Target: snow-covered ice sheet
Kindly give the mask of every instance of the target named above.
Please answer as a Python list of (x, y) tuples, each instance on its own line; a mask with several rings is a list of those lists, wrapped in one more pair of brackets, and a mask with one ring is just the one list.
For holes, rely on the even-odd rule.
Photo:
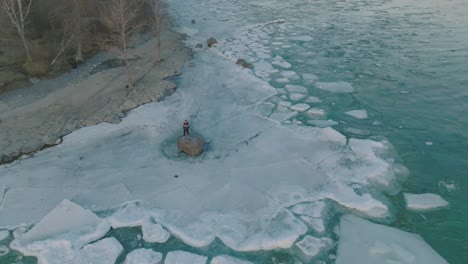
[(421, 194), (414, 194), (404, 193), (404, 196), (406, 204), (407, 209), (413, 211), (424, 211), (436, 209), (443, 207), (445, 207), (449, 205), (449, 203), (439, 195), (429, 193)]
[[(165, 241), (170, 233), (189, 245), (197, 247), (207, 246), (217, 238), (233, 250), (250, 251), (289, 248), (303, 235), (308, 232), (308, 225), (286, 208), (297, 204), (329, 199), (352, 211), (375, 218), (385, 218), (390, 214), (386, 203), (366, 192), (365, 188), (372, 188), (374, 192), (392, 190), (401, 173), (387, 141), (350, 140), (334, 129), (282, 125), (274, 120), (282, 122), (298, 113), (280, 106), (267, 118), (257, 115), (256, 106), (276, 94), (276, 89), (223, 57), (217, 49), (210, 49), (196, 56), (197, 67), (188, 68), (181, 78), (178, 92), (162, 102), (144, 105), (132, 111), (118, 125), (102, 124), (81, 129), (65, 137), (61, 145), (42, 151), (31, 158), (5, 166), (0, 166), (0, 182), (10, 187), (0, 213), (0, 226), (24, 222), (31, 219), (16, 212), (34, 210), (39, 219), (50, 211), (49, 205), (69, 196), (90, 207), (101, 199), (108, 205), (121, 201), (110, 199), (115, 191), (142, 202), (139, 206), (126, 205), (104, 220), (115, 228), (126, 226), (142, 226), (143, 230), (153, 230), (157, 237), (145, 237), (153, 241)], [(209, 144), (206, 153), (196, 158), (176, 157), (175, 140), (180, 133), (180, 126), (184, 119), (190, 119), (193, 131), (203, 134)], [(45, 188), (53, 194), (50, 201), (42, 191), (32, 191), (36, 188)], [(75, 251), (74, 240), (64, 250)], [(42, 198), (46, 207), (34, 202)], [(73, 193), (61, 191), (72, 186)], [(1, 215), (12, 216), (7, 223)], [(361, 193), (353, 191), (356, 186), (360, 187)], [(31, 191), (11, 195), (26, 189)], [(63, 226), (64, 229), (75, 229), (71, 226)], [(315, 111), (323, 117), (324, 111)], [(33, 201), (34, 209), (27, 201)], [(44, 232), (44, 238), (52, 235)]]
[(252, 264), (252, 262), (246, 261), (239, 259), (226, 255), (221, 255), (213, 258), (210, 263), (213, 264)]
[(418, 235), (402, 231), (394, 228), (376, 224), (349, 214), (341, 218), (339, 229), (339, 242), (337, 254), (336, 264), (360, 263), (365, 264), (386, 263), (391, 264), (396, 263), (407, 264), (414, 263), (437, 264), (444, 264), (449, 263), (440, 256)]
[(167, 254), (167, 255), (165, 259), (164, 264), (204, 264), (206, 263), (208, 258), (204, 256), (202, 256), (188, 252), (182, 251), (172, 251)]
[(162, 263), (163, 256), (161, 253), (153, 251), (154, 250), (141, 248), (140, 249), (136, 249), (126, 255), (125, 264), (158, 264)]

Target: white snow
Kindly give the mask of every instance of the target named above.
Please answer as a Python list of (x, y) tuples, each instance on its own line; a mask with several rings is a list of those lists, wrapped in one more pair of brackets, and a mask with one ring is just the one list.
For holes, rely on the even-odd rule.
[(4, 240), (9, 237), (10, 234), (8, 230), (0, 230), (0, 241)]
[(315, 84), (317, 88), (331, 92), (336, 93), (347, 93), (354, 92), (354, 88), (352, 87), (350, 83), (341, 81), (339, 82), (318, 82)]
[(358, 110), (352, 110), (344, 113), (355, 118), (360, 119), (367, 119), (368, 117), (367, 111), (362, 109)]
[(414, 194), (404, 193), (404, 196), (406, 204), (408, 210), (415, 211), (423, 211), (435, 209), (448, 206), (449, 203), (440, 196), (435, 194), (428, 193), (422, 194)]
[(286, 85), (285, 88), (289, 93), (302, 93), (307, 94), (307, 88), (299, 85)]
[(95, 243), (84, 246), (77, 257), (76, 264), (114, 264), (119, 256), (123, 251), (123, 247), (116, 239), (112, 237), (113, 238), (106, 238), (102, 240), (95, 242)]
[(159, 264), (162, 262), (163, 256), (161, 253), (153, 251), (154, 250), (139, 248), (141, 249), (136, 249), (131, 252), (127, 255), (125, 260), (125, 264)]
[(194, 254), (189, 252), (181, 251), (172, 251), (168, 253), (164, 262), (164, 264), (205, 264), (207, 261), (207, 257), (202, 256)]
[(289, 94), (289, 96), (290, 100), (294, 101), (298, 101), (304, 99), (307, 95), (300, 93), (293, 93)]
[(213, 264), (254, 264), (251, 262), (242, 260), (226, 255), (221, 255), (213, 258), (210, 263)]
[(290, 109), (294, 111), (301, 112), (303, 112), (309, 109), (310, 107), (309, 105), (304, 103), (299, 103), (301, 104), (296, 104), (291, 106)]
[(341, 218), (339, 232), (339, 242), (337, 254), (336, 264), (340, 264), (357, 263), (364, 264), (387, 263), (391, 264), (395, 263), (408, 264), (416, 263), (433, 264), (442, 264), (449, 263), (440, 256), (418, 235), (399, 230), (394, 228), (376, 224), (351, 215), (346, 215)]
[(333, 241), (329, 238), (318, 238), (308, 235), (307, 235), (300, 241), (296, 243), (296, 246), (301, 250), (304, 255), (310, 258), (316, 256), (324, 250), (331, 247), (333, 245)]

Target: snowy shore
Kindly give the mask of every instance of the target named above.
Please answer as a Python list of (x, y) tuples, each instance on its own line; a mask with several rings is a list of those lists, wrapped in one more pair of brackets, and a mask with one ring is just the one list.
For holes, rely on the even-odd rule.
[(119, 56), (118, 52), (101, 53), (91, 59), (75, 70), (55, 79), (42, 81), (30, 87), (16, 90), (0, 95), (0, 164), (10, 162), (24, 155), (30, 155), (37, 151), (60, 143), (62, 137), (82, 127), (94, 125), (103, 122), (118, 123), (127, 111), (145, 103), (162, 100), (175, 91), (176, 87), (175, 83), (171, 81), (171, 76), (178, 75), (184, 65), (190, 58), (189, 51), (182, 42), (182, 35), (171, 30), (168, 21), (161, 37), (163, 62), (158, 66), (154, 66), (155, 50), (155, 40), (142, 41), (129, 53), (132, 59), (132, 69), (136, 82), (135, 91), (129, 92), (125, 87), (126, 81), (123, 67), (104, 67), (105, 64)]

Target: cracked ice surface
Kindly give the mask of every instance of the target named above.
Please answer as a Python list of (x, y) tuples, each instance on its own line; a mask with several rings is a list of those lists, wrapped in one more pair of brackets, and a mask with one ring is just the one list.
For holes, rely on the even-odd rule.
[[(9, 188), (0, 211), (0, 226), (12, 226), (39, 220), (63, 199), (68, 198), (87, 207), (101, 208), (118, 205), (121, 201), (112, 197), (117, 195), (142, 201), (141, 209), (131, 209), (126, 213), (118, 212), (107, 219), (112, 227), (141, 225), (152, 230), (159, 235), (148, 239), (162, 241), (167, 240), (165, 229), (188, 244), (199, 248), (208, 245), (217, 237), (226, 245), (238, 251), (266, 250), (291, 247), (297, 239), (308, 231), (306, 225), (286, 208), (301, 203), (329, 199), (350, 209), (375, 218), (388, 217), (389, 211), (385, 204), (366, 192), (366, 188), (384, 191), (391, 190), (401, 171), (395, 162), (387, 141), (349, 140), (332, 128), (285, 126), (257, 114), (255, 105), (276, 94), (276, 90), (265, 82), (227, 61), (214, 49), (197, 56), (198, 66), (188, 69), (181, 78), (179, 91), (161, 103), (148, 104), (130, 112), (119, 125), (103, 124), (78, 130), (65, 138), (63, 144), (43, 151), (31, 158), (0, 167), (0, 182)], [(203, 134), (209, 144), (208, 152), (197, 158), (176, 158), (164, 149), (171, 149), (184, 119), (190, 119), (194, 130)], [(360, 193), (353, 191), (355, 187), (360, 187)]]

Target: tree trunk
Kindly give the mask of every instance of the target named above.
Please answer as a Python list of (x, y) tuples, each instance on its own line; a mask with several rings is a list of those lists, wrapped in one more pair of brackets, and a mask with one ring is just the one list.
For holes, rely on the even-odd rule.
[(75, 57), (75, 61), (78, 63), (82, 62), (83, 61), (82, 52), (82, 42), (80, 39), (77, 45), (77, 49)]
[(28, 47), (28, 44), (24, 36), (24, 33), (19, 32), (26, 54), (27, 63), (31, 63), (32, 62), (32, 58)]
[(133, 90), (133, 79), (130, 70), (128, 58), (128, 53), (126, 45), (123, 49), (123, 53), (124, 57), (125, 67), (127, 79), (128, 87), (129, 90)]

